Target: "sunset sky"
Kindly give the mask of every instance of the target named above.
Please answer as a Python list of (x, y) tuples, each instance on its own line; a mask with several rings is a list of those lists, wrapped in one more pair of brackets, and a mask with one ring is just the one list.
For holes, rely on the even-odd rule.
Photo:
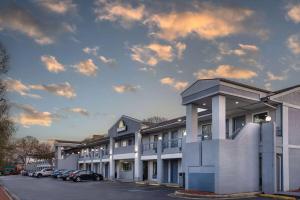
[(180, 92), (197, 79), (223, 77), (271, 90), (275, 90), (300, 83), (300, 1), (275, 1), (271, 0), (255, 1), (185, 1), (174, 0), (152, 1), (60, 0), (0, 0), (0, 39), (10, 55), (10, 70), (5, 80), (9, 90), (8, 96), (12, 106), (12, 118), (16, 121), (18, 129), (16, 133), (17, 137), (31, 135), (43, 140), (52, 138), (80, 140), (92, 134), (106, 133), (109, 127), (123, 114), (142, 119), (155, 115), (171, 118), (184, 115), (185, 110), (181, 103)]

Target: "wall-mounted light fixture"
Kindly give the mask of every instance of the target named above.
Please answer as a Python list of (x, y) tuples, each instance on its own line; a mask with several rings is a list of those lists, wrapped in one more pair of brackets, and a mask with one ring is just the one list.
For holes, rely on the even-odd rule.
[(272, 120), (271, 116), (266, 116), (265, 120), (267, 121), (265, 122), (270, 122)]

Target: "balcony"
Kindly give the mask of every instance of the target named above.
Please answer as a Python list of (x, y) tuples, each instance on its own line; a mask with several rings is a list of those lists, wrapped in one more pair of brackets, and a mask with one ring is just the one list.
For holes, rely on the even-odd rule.
[(103, 149), (102, 152), (102, 159), (108, 159), (109, 157), (109, 149)]
[(175, 138), (177, 139), (172, 139), (164, 141), (163, 140), (162, 146), (163, 153), (162, 151), (162, 153), (168, 154), (173, 153), (177, 153), (182, 152), (182, 138)]
[(142, 144), (142, 154), (145, 155), (152, 155), (157, 154), (157, 142), (150, 142), (148, 143)]
[(134, 145), (131, 145), (127, 146), (122, 146), (115, 148), (114, 149), (113, 153), (116, 154), (123, 154), (130, 153), (134, 153)]

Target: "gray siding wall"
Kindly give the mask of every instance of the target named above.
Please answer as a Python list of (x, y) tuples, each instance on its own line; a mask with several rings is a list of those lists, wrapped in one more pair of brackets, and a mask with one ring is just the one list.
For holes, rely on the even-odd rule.
[(300, 93), (299, 90), (294, 92), (293, 92), (289, 94), (287, 94), (283, 96), (281, 96), (277, 98), (274, 99), (281, 102), (284, 102), (295, 105), (300, 106), (300, 100), (299, 102), (300, 97)]
[(289, 139), (289, 144), (292, 145), (300, 145), (300, 109), (293, 108), (289, 107), (288, 116), (289, 121), (288, 123), (289, 131), (288, 129)]
[(237, 137), (233, 140), (222, 140), (218, 141), (219, 145), (217, 145), (216, 174), (216, 179), (215, 183), (216, 193), (225, 194), (231, 193), (248, 192), (253, 192), (259, 190), (259, 125), (252, 123), (248, 123), (241, 131)]
[(300, 149), (291, 149), (290, 147), (289, 152), (289, 178), (290, 190), (292, 190), (300, 188)]
[[(130, 134), (135, 133), (140, 130), (141, 126), (141, 122), (135, 120), (127, 117), (123, 116), (109, 129), (108, 133), (110, 137), (114, 137), (123, 136)], [(122, 119), (127, 127), (126, 131), (118, 132), (117, 131), (119, 123)]]
[(57, 169), (65, 169), (76, 170), (77, 168), (78, 159), (78, 155), (77, 154), (74, 154), (70, 155), (64, 159), (59, 159), (58, 162)]
[[(300, 149), (294, 148), (289, 147), (289, 189), (291, 190), (296, 189), (300, 187)], [(300, 146), (300, 109), (293, 108), (289, 107), (288, 112), (288, 120), (289, 120), (288, 124), (289, 144), (289, 145), (293, 145)]]

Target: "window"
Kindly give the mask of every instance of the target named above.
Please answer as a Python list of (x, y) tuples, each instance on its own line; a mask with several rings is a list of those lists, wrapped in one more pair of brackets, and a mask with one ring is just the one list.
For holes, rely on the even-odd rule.
[(123, 141), (122, 142), (122, 147), (126, 147), (127, 145), (127, 141), (125, 140)]
[(226, 119), (226, 138), (228, 139), (230, 137), (229, 132), (229, 119)]
[(262, 113), (258, 113), (253, 115), (253, 122), (255, 123), (259, 123), (266, 122), (266, 117), (268, 116), (268, 112), (264, 112)]
[(128, 146), (134, 145), (133, 144), (133, 140), (132, 139), (128, 139)]
[(204, 124), (206, 125), (202, 125), (202, 140), (207, 140), (212, 139), (211, 126), (211, 124)]
[(153, 179), (156, 179), (157, 177), (157, 161), (153, 161), (153, 171), (152, 175)]
[(116, 141), (114, 145), (116, 149), (117, 148), (119, 147), (119, 143), (117, 142)]
[(122, 171), (131, 171), (132, 168), (131, 163), (127, 162), (123, 162), (122, 165)]
[(246, 118), (244, 114), (243, 116), (234, 117), (233, 120), (233, 135), (238, 132), (244, 127), (246, 122)]

